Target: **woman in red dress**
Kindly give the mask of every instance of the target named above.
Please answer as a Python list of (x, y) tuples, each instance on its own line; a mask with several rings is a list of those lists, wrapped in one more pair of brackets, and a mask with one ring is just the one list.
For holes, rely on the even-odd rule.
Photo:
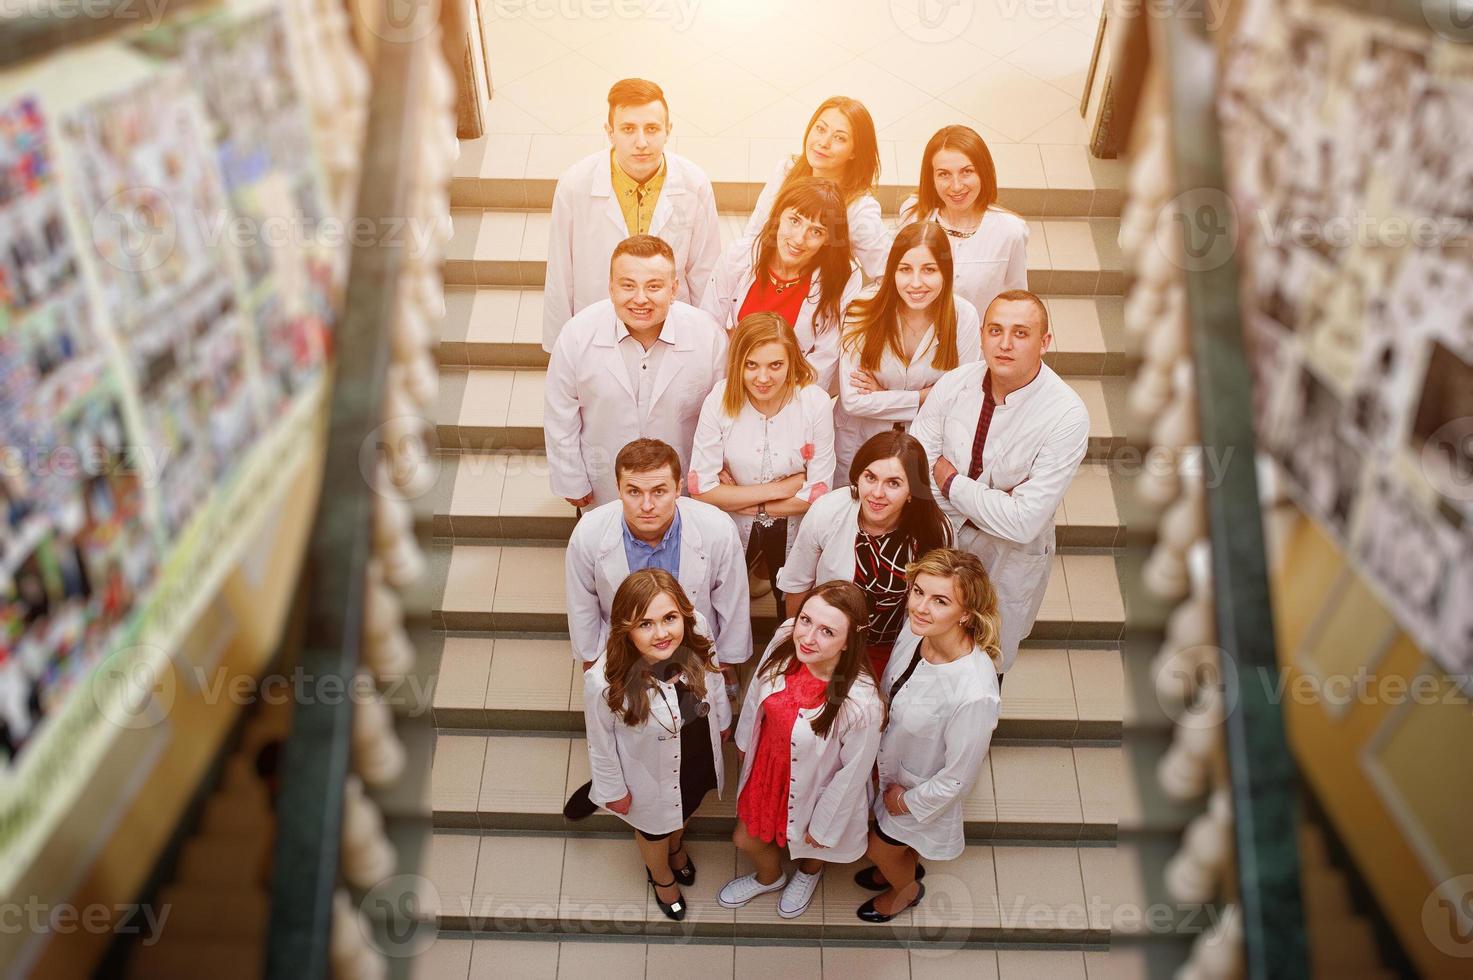
[[(852, 582), (834, 581), (821, 584), (807, 597), (795, 618), (779, 628), (750, 684), (735, 739), (743, 757), (734, 842), (751, 859), (757, 870), (729, 881), (717, 897), (723, 908), (739, 908), (761, 894), (782, 890), (777, 912), (784, 918), (796, 918), (808, 908), (826, 864), (855, 861), (866, 850), (870, 778), (879, 743), (884, 710), (866, 658), (865, 626), (868, 616), (864, 592)], [(798, 862), (791, 879), (782, 871), (783, 848)]]

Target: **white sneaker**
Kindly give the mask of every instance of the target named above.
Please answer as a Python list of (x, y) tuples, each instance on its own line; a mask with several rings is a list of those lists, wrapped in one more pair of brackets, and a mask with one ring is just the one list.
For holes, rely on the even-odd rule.
[(823, 874), (822, 867), (819, 872), (809, 875), (796, 869), (779, 899), (778, 908), (778, 916), (788, 919), (799, 917), (806, 911), (810, 904)]
[(787, 875), (782, 875), (772, 884), (760, 884), (755, 872), (731, 880), (722, 888), (717, 897), (718, 903), (723, 907), (729, 909), (741, 908), (760, 895), (783, 889), (787, 881)]

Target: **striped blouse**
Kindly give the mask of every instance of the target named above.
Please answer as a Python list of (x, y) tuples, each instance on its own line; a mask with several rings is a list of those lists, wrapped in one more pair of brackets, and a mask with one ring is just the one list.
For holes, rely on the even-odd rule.
[(913, 558), (914, 546), (911, 538), (898, 529), (878, 536), (870, 534), (861, 529), (855, 539), (855, 567), (854, 582), (865, 591), (869, 615), (867, 630), (869, 644), (893, 644), (905, 622), (907, 589), (905, 567)]

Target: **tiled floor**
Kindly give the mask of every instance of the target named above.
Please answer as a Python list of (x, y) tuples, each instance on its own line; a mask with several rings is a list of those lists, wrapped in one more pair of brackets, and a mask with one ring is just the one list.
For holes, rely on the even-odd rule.
[(838, 92), (864, 101), (873, 116), (880, 140), (905, 144), (922, 141), (943, 124), (970, 124), (992, 144), (1082, 145), (1088, 138), (1078, 107), (1099, 23), (1101, 3), (1031, 4), (1001, 0), (969, 0), (937, 5), (869, 0), (669, 0), (633, 0), (627, 3), (501, 3), (486, 5), (485, 31), (492, 84), (491, 132), (525, 137), (599, 133), (606, 109), (604, 93), (617, 78), (635, 76), (656, 80), (667, 90), (676, 139), (714, 138), (790, 142), (792, 153), (810, 114), (824, 98)]
[(421, 977), (464, 977), (470, 980), (585, 980), (592, 975), (607, 980), (665, 980), (670, 977), (697, 976), (714, 980), (769, 980), (792, 977), (882, 980), (1098, 980), (1119, 976), (1108, 962), (1112, 954), (1100, 952), (960, 949), (936, 943), (909, 950), (834, 945), (816, 946), (760, 946), (707, 943), (647, 943), (614, 936), (598, 944), (550, 939), (441, 940), (420, 963)]

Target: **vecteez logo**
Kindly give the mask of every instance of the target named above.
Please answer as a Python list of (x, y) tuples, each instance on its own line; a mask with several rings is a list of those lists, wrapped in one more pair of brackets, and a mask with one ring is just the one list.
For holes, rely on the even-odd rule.
[(975, 15), (975, 0), (890, 0), (890, 12), (892, 20), (901, 32), (912, 39), (923, 43), (938, 44), (954, 40), (962, 35), (970, 26)]

